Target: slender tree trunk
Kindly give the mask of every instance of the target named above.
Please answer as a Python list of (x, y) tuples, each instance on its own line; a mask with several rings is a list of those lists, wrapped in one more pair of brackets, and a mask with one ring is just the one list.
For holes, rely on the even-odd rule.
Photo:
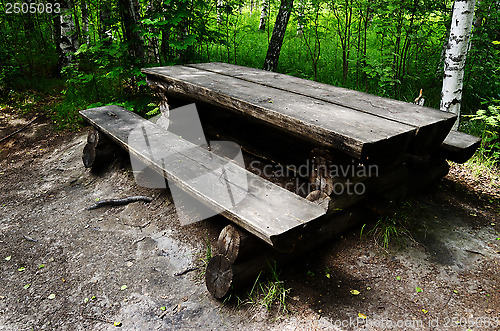
[(220, 25), (222, 21), (222, 12), (224, 8), (224, 0), (217, 0), (216, 13), (217, 11), (217, 25)]
[(82, 35), (80, 24), (77, 13), (78, 11), (76, 4), (73, 0), (68, 0), (69, 8), (70, 8), (73, 15), (73, 21), (75, 28), (75, 38), (74, 40), (76, 41), (77, 45), (75, 45), (75, 48), (78, 49), (80, 44), (80, 38)]
[(362, 72), (362, 79), (364, 86), (365, 93), (367, 90), (367, 84), (368, 80), (367, 77), (366, 70), (367, 48), (367, 33), (369, 20), (370, 12), (371, 8), (367, 2), (366, 11), (366, 15), (364, 25), (363, 47), (363, 57), (362, 62), (361, 64), (363, 69)]
[(344, 33), (344, 37), (343, 60), (343, 83), (346, 84), (347, 79), (349, 71), (349, 61), (348, 63), (350, 52), (351, 27), (352, 19), (352, 1), (345, 0), (346, 4), (345, 13), (346, 24)]
[(139, 26), (139, 16), (138, 5), (137, 0), (118, 0), (120, 11), (123, 21), (123, 25), (125, 38), (131, 45), (131, 55), (143, 61), (145, 57), (144, 52), (143, 42), (136, 28)]
[(259, 30), (260, 30), (264, 31), (266, 28), (266, 23), (268, 16), (269, 4), (269, 0), (262, 0), (261, 14), (260, 19), (259, 26)]
[(169, 43), (170, 36), (170, 32), (167, 30), (162, 30), (161, 43), (160, 48), (161, 46), (161, 53), (163, 61), (166, 62), (168, 61), (171, 55), (171, 51)]
[(76, 38), (74, 21), (73, 20), (71, 2), (66, 0), (60, 2), (61, 13), (59, 17), (55, 17), (59, 20), (59, 27), (55, 26), (59, 31), (58, 45), (57, 50), (59, 54), (59, 59), (57, 67), (59, 70), (69, 65), (73, 61), (73, 57), (72, 53), (74, 53), (78, 47), (78, 44)]
[(82, 30), (83, 35), (83, 39), (82, 40), (87, 44), (88, 44), (90, 40), (89, 31), (89, 24), (88, 9), (87, 2), (83, 0), (81, 2), (82, 27), (83, 31)]
[(101, 4), (100, 13), (100, 21), (99, 36), (104, 46), (109, 46), (111, 45), (113, 36), (110, 28), (109, 23), (111, 16), (111, 3), (106, 1)]
[[(160, 62), (159, 53), (159, 41), (157, 36), (158, 34), (158, 28), (149, 26), (149, 31), (151, 35), (152, 36), (148, 38), (148, 45), (147, 52), (149, 62), (159, 63)], [(146, 11), (150, 13), (156, 12), (158, 10), (155, 1), (150, 0), (148, 3)]]
[(298, 12), (297, 31), (297, 35), (302, 35), (304, 32), (304, 1), (306, 0), (299, 0), (298, 5)]
[[(444, 74), (440, 110), (450, 112), (460, 115), (460, 109), (462, 94), (464, 70), (470, 35), (474, 16), (475, 0), (455, 0), (451, 23), (449, 39), (445, 53), (444, 66)], [(453, 129), (458, 129), (459, 121), (458, 117)]]
[(278, 13), (269, 45), (266, 57), (263, 68), (265, 70), (276, 71), (283, 41), (293, 5), (293, 0), (281, 0), (280, 8)]

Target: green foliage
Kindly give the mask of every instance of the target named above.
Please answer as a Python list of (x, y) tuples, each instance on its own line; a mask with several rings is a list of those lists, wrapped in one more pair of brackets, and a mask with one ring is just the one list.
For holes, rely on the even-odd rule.
[(500, 100), (493, 100), (491, 104), (485, 109), (478, 110), (475, 115), (471, 116), (471, 122), (476, 122), (477, 126), (476, 128), (481, 134), (482, 139), (481, 146), (478, 152), (485, 158), (491, 161), (491, 163), (496, 164), (500, 163)]
[(288, 313), (287, 303), (289, 294), (291, 289), (285, 287), (284, 281), (280, 280), (280, 275), (275, 260), (268, 261), (269, 274), (265, 276), (262, 275), (262, 272), (258, 274), (250, 290), (243, 296), (237, 293), (232, 293), (224, 299), (224, 303), (236, 303), (236, 307), (240, 307), (246, 305), (252, 306), (259, 305), (270, 311), (274, 309), (277, 314), (284, 314)]
[[(250, 11), (250, 1), (228, 0), (218, 7), (215, 0), (163, 0), (138, 2), (136, 23), (123, 13), (127, 10), (117, 0), (108, 2), (87, 0), (86, 15), (84, 11), (84, 2), (74, 1), (72, 10), (75, 27), (73, 35), (77, 37), (80, 46), (73, 55), (72, 65), (64, 69), (65, 87), (48, 88), (59, 74), (61, 52), (56, 23), (61, 17), (53, 14), (19, 15), (6, 15), (4, 4), (0, 4), (0, 97), (7, 98), (10, 91), (43, 90), (53, 94), (63, 90), (63, 103), (53, 108), (54, 118), (63, 126), (78, 124), (77, 110), (97, 104), (123, 104), (142, 114), (154, 115), (157, 111), (150, 103), (152, 97), (140, 72), (141, 67), (187, 63), (220, 61), (259, 68), (263, 65), (280, 2), (271, 0), (266, 31), (259, 31), (260, 3)], [(426, 100), (426, 105), (437, 108), (439, 104), (442, 75), (442, 53), (451, 19), (451, 2), (423, 0), (352, 0), (346, 1), (306, 0), (295, 4), (282, 47), (278, 71), (304, 78), (408, 101), (413, 100), (422, 87)], [(462, 109), (463, 114), (475, 114), (482, 100), (498, 99), (500, 88), (500, 6), (496, 0), (483, 0), (478, 3), (471, 47), (467, 62)], [(297, 33), (299, 20), (303, 28), (303, 33)]]
[(479, 2), (476, 8), (474, 27), (471, 43), (471, 47), (469, 52), (465, 70), (463, 104), (462, 106), (464, 114), (474, 114), (484, 100), (500, 99), (500, 2), (493, 0), (484, 0)]

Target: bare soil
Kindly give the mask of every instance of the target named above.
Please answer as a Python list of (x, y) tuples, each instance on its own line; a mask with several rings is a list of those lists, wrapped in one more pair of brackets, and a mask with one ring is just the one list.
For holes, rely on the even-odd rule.
[[(226, 220), (216, 218), (180, 227), (169, 191), (136, 186), (127, 155), (122, 155), (104, 171), (96, 174), (83, 167), (81, 156), (86, 137), (86, 129), (79, 132), (57, 132), (45, 116), (41, 113), (38, 119), (23, 131), (0, 143), (0, 330), (99, 330), (116, 329), (115, 321), (125, 330), (214, 329), (359, 330), (487, 330), (500, 329), (500, 239), (500, 205), (498, 199), (498, 181), (478, 181), (463, 166), (453, 165), (450, 175), (429, 191), (409, 201), (412, 210), (407, 228), (413, 239), (403, 239), (402, 245), (392, 244), (389, 250), (382, 249), (372, 235), (360, 236), (361, 225), (281, 271), (280, 277), (290, 291), (286, 299), (288, 313), (279, 313), (275, 308), (270, 311), (258, 304), (237, 305), (234, 299), (226, 303), (215, 300), (208, 293), (203, 282), (200, 268), (180, 275), (176, 274), (201, 265), (209, 243), (213, 245)], [(98, 199), (126, 197), (145, 194), (155, 199), (149, 204), (138, 202), (123, 206), (84, 210)], [(4, 110), (0, 115), (0, 139), (31, 120)], [(367, 220), (364, 233), (373, 228), (375, 220)], [(242, 291), (239, 298), (247, 299)]]

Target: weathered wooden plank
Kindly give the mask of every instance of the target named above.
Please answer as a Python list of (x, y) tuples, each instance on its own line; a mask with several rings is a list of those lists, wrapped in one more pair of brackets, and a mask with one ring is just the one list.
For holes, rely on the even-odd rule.
[[(325, 214), (323, 209), (297, 195), (259, 177), (222, 158), (175, 135), (129, 111), (117, 106), (107, 106), (81, 111), (80, 115), (101, 132), (108, 136), (131, 154), (174, 183), (180, 188), (266, 242), (281, 251), (291, 250), (306, 223)], [(244, 199), (235, 205), (217, 197), (227, 195), (228, 186), (233, 190), (243, 190), (246, 195)], [(147, 148), (138, 147), (137, 144), (129, 145), (129, 139), (138, 139), (130, 133), (138, 128), (147, 132), (147, 136), (137, 138), (147, 139)], [(218, 181), (223, 184), (207, 187), (198, 184), (203, 181), (208, 182)], [(242, 187), (239, 181), (243, 170), (249, 187)], [(226, 176), (221, 176), (219, 172), (211, 171), (222, 167), (226, 170)], [(159, 159), (155, 156), (164, 155), (166, 150), (170, 156)], [(203, 173), (200, 177), (200, 169), (207, 169)], [(236, 192), (235, 197), (242, 193)]]
[(474, 154), (477, 149), (480, 145), (481, 139), (477, 137), (463, 133), (458, 131), (452, 130), (448, 135), (442, 144), (439, 150), (440, 155), (446, 159), (459, 163), (463, 163), (470, 159)]
[(267, 86), (299, 94), (353, 109), (366, 113), (415, 127), (416, 130), (411, 152), (418, 154), (427, 154), (433, 150), (437, 149), (450, 130), (457, 117), (453, 114), (396, 100), (381, 97), (357, 91), (342, 88), (278, 73), (224, 63), (204, 63), (188, 65), (192, 67), (222, 74)]
[(169, 85), (166, 92), (180, 94), (248, 115), (271, 124), (281, 129), (328, 148), (340, 150), (354, 157), (362, 159), (382, 159), (399, 154), (405, 150), (416, 131), (414, 127), (313, 98), (247, 81), (196, 68), (180, 66), (148, 68), (142, 70), (147, 76), (150, 81), (158, 80)]

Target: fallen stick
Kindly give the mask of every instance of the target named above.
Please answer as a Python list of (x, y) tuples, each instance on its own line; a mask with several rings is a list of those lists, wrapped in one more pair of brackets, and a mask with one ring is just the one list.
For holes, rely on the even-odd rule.
[(33, 242), (38, 243), (38, 240), (31, 238), (25, 235), (23, 235), (23, 237), (25, 240)]
[(122, 224), (127, 226), (134, 227), (141, 229), (141, 230), (146, 227), (150, 225), (151, 223), (151, 221), (148, 222), (142, 225), (138, 225), (123, 223)]
[(191, 267), (189, 268), (188, 268), (182, 271), (175, 273), (174, 272), (174, 276), (181, 276), (189, 272), (191, 272), (199, 269), (199, 267)]
[(0, 139), (0, 143), (9, 138), (22, 131), (23, 130), (35, 121), (38, 117), (39, 116), (35, 116), (32, 120), (19, 129), (4, 137)]
[(87, 208), (85, 209), (87, 210), (91, 210), (103, 207), (104, 206), (116, 206), (125, 205), (133, 202), (142, 201), (149, 203), (153, 200), (153, 198), (145, 196), (131, 196), (133, 197), (129, 197), (120, 199), (112, 199), (102, 200)]
[(143, 237), (141, 239), (137, 240), (132, 243), (132, 246), (148, 238), (147, 236)]

